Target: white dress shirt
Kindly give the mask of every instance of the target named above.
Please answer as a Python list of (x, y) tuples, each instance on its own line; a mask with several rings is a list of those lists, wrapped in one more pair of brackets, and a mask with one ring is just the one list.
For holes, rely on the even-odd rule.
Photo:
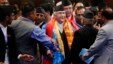
[(0, 27), (2, 31), (5, 38), (5, 39), (6, 44), (8, 40), (7, 37), (7, 27), (5, 27), (1, 24), (0, 23)]

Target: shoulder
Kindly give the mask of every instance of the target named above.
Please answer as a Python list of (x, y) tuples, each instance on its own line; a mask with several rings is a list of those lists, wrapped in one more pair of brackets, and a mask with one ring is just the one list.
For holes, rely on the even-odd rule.
[(100, 30), (102, 30), (106, 32), (113, 31), (113, 24), (107, 24), (103, 26)]
[(85, 28), (87, 27), (84, 27), (76, 31), (75, 32), (75, 33), (80, 34), (86, 33), (84, 32), (89, 29)]
[(75, 37), (80, 36), (78, 37), (82, 36), (82, 35), (84, 32), (83, 28), (80, 29), (74, 32), (74, 36), (77, 36)]
[(100, 29), (98, 33), (101, 34), (103, 34), (107, 36), (111, 36), (112, 38), (113, 34), (113, 24), (107, 24), (105, 25)]
[(39, 26), (35, 26), (32, 31), (33, 33), (37, 33), (37, 34), (41, 33), (45, 33)]
[(13, 20), (10, 26), (10, 27), (14, 27), (21, 21), (17, 20)]

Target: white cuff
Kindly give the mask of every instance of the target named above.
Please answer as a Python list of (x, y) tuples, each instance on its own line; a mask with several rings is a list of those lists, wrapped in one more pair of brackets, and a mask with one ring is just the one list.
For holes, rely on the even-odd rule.
[(19, 54), (17, 58), (20, 59), (20, 58), (22, 55), (23, 54)]

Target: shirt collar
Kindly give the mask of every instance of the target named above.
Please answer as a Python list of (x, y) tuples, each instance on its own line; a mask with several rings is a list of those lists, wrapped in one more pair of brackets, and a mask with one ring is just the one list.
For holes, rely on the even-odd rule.
[(20, 17), (21, 20), (29, 22), (34, 23), (33, 21), (29, 19), (24, 17)]
[(1, 24), (0, 23), (0, 28), (7, 28), (5, 27)]

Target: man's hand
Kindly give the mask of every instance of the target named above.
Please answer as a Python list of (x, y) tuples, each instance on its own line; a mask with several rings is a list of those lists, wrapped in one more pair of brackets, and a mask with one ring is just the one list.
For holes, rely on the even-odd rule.
[[(56, 46), (58, 45), (58, 44), (56, 40), (54, 39), (52, 39), (52, 41), (55, 47)], [(60, 51), (58, 47), (56, 50), (58, 53)]]
[(101, 27), (101, 25), (99, 25), (101, 24), (97, 25), (97, 21), (93, 26), (95, 28), (99, 30)]
[(90, 58), (89, 55), (90, 53), (88, 51), (88, 53), (82, 56), (79, 57), (83, 60), (82, 61), (88, 60), (86, 59)]
[(52, 39), (52, 41), (55, 46), (58, 45), (56, 40), (54, 39)]
[(51, 51), (49, 50), (47, 50), (47, 54), (51, 59), (53, 56), (53, 55)]
[(81, 60), (84, 61), (85, 61), (85, 60), (84, 56), (80, 56)]
[(34, 60), (34, 57), (32, 55), (26, 54), (21, 54), (19, 58), (21, 60), (30, 62)]
[(0, 64), (4, 64), (4, 62), (0, 62)]

